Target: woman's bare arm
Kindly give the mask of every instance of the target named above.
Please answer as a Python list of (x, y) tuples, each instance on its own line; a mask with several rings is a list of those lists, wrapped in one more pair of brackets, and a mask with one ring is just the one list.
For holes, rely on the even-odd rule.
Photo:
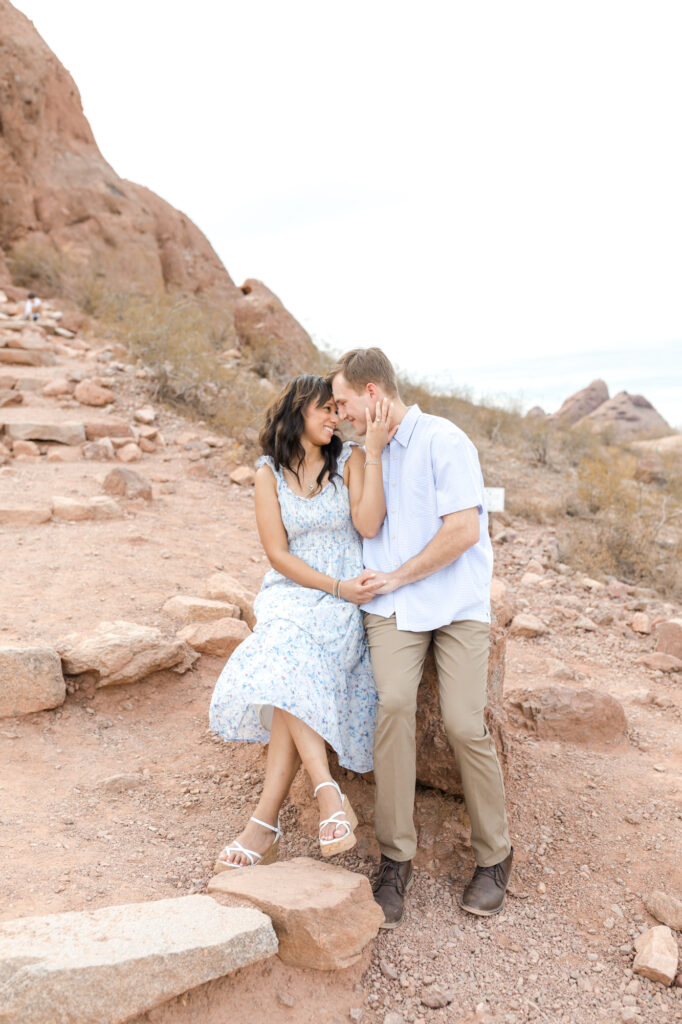
[[(287, 534), (282, 521), (275, 477), (270, 468), (265, 464), (256, 472), (255, 495), (256, 521), (261, 542), (272, 567), (292, 581), (302, 586), (331, 593), (336, 582), (334, 578), (316, 570), (289, 551)], [(365, 603), (373, 597), (372, 582), (375, 574), (365, 570), (359, 577), (344, 581), (342, 598), (357, 604)]]

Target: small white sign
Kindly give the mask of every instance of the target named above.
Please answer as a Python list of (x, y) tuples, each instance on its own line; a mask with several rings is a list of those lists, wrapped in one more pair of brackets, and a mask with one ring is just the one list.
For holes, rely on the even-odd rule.
[(497, 487), (486, 487), (484, 490), (487, 512), (496, 512), (503, 511), (505, 506), (505, 488)]

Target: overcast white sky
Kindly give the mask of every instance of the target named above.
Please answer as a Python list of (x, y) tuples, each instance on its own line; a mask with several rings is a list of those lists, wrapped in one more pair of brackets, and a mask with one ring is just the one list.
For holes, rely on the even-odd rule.
[(643, 392), (674, 425), (682, 425), (682, 13), (680, 2), (588, 0), (494, 2), (349, 0), (343, 5), (316, 0), (252, 0), (245, 2), (121, 0), (105, 5), (82, 0), (14, 0), (73, 75), (102, 152), (119, 174), (151, 188), (188, 214), (208, 236), (237, 284), (248, 276), (264, 279), (319, 343), (337, 349), (379, 343), (401, 368), (420, 375), (554, 410), (568, 393), (602, 375), (612, 391)]

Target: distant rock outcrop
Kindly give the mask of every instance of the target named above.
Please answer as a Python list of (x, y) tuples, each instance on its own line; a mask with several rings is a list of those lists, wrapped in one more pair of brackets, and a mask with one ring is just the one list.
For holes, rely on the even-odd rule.
[[(610, 399), (607, 384), (602, 379), (596, 379), (588, 386), (567, 398), (557, 412), (548, 416), (547, 421), (563, 427), (585, 427), (596, 433), (607, 434), (615, 442), (629, 441), (637, 438), (658, 437), (671, 434), (671, 427), (646, 398), (640, 395), (632, 395), (624, 391)], [(540, 415), (533, 410), (534, 415)]]
[(672, 433), (671, 427), (647, 399), (640, 395), (631, 395), (624, 390), (599, 406), (577, 422), (587, 426), (596, 432), (602, 433), (608, 430), (614, 441), (625, 441), (636, 438), (658, 436)]
[(7, 0), (0, 0), (0, 263), (0, 287), (10, 287), (13, 267), (41, 266), (58, 278), (64, 267), (86, 279), (94, 277), (116, 287), (148, 294), (174, 290), (216, 304), (225, 318), (226, 336), (232, 344), (241, 342), (240, 331), (233, 326), (238, 306), (249, 346), (282, 345), (282, 375), (298, 372), (318, 354), (311, 339), (270, 292), (257, 282), (248, 282), (250, 302), (245, 308), (245, 292), (235, 285), (208, 241), (190, 219), (144, 187), (120, 178), (100, 153), (82, 107), (78, 87), (28, 19)]
[(602, 379), (596, 379), (589, 386), (575, 393), (565, 400), (558, 412), (550, 418), (558, 419), (562, 425), (573, 425), (591, 413), (609, 399), (608, 387)]

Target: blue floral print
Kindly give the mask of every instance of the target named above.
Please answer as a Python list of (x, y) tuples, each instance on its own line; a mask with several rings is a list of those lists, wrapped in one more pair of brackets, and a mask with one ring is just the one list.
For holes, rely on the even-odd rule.
[[(257, 622), (254, 632), (234, 651), (217, 681), (210, 707), (210, 729), (228, 741), (267, 742), (273, 707), (281, 708), (308, 724), (334, 748), (342, 766), (358, 772), (371, 771), (377, 695), (359, 607), (323, 592), (298, 585), (273, 569), (267, 572), (254, 606)], [(348, 490), (342, 480), (343, 468), (351, 452), (351, 445), (345, 442), (337, 464), (339, 474), (310, 499), (294, 494), (269, 456), (259, 462), (269, 465), (275, 475), (282, 518), (288, 537), (290, 552), (314, 568), (334, 578), (350, 578), (362, 572), (362, 542), (352, 524)]]

